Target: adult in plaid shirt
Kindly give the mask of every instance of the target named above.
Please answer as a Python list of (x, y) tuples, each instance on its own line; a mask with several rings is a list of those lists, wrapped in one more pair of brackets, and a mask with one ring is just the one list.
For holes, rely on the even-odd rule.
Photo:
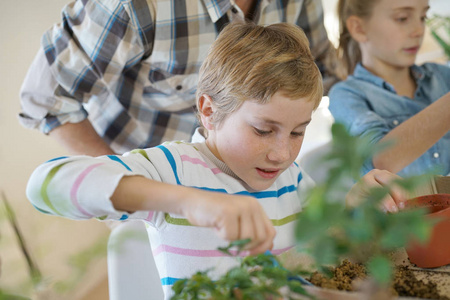
[(19, 116), (20, 123), (28, 128), (35, 128), (55, 138), (73, 154), (101, 155), (125, 152), (135, 148), (145, 148), (157, 145), (168, 140), (189, 140), (197, 126), (194, 108), (198, 70), (210, 46), (220, 31), (228, 22), (238, 19), (246, 19), (262, 25), (284, 22), (296, 24), (304, 30), (309, 40), (312, 52), (325, 79), (331, 78), (324, 70), (325, 57), (330, 45), (323, 22), (322, 0), (178, 0), (79, 0), (68, 5), (62, 10), (62, 22), (49, 29), (42, 38), (42, 46), (31, 66), (23, 84), (21, 92), (22, 111)]

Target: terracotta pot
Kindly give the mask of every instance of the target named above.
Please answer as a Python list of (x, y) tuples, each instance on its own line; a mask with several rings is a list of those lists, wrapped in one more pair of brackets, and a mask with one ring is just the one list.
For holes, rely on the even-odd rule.
[(406, 249), (410, 261), (419, 267), (424, 268), (431, 268), (438, 267), (450, 264), (450, 194), (433, 194), (431, 195), (421, 196), (407, 201), (406, 206), (408, 208), (415, 208), (419, 207), (428, 209), (430, 211), (426, 216), (432, 219), (440, 220), (434, 226), (432, 230), (431, 235), (427, 243), (423, 244), (416, 242), (411, 243)]

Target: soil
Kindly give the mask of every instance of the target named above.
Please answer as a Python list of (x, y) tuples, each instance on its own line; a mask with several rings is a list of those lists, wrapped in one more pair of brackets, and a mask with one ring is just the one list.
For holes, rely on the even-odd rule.
[[(392, 294), (395, 295), (405, 297), (414, 297), (427, 299), (450, 300), (450, 298), (439, 294), (436, 283), (417, 279), (415, 274), (408, 266), (397, 266), (395, 269), (395, 273), (392, 288)], [(361, 264), (351, 262), (345, 259), (340, 265), (335, 268), (330, 268), (332, 276), (331, 278), (315, 271), (308, 280), (316, 286), (329, 289), (350, 291), (354, 291), (354, 283), (358, 280), (367, 278), (367, 273), (365, 267)]]

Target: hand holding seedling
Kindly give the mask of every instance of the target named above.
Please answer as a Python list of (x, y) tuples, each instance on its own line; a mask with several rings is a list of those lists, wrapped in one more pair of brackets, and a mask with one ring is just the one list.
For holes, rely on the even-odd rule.
[(252, 240), (244, 248), (251, 255), (261, 253), (272, 249), (276, 231), (257, 199), (249, 196), (235, 195), (171, 185), (139, 176), (129, 176), (122, 178), (111, 199), (115, 208), (127, 212), (143, 210), (163, 211), (183, 215), (192, 225), (215, 228), (219, 237), (229, 241), (248, 239)]
[(245, 239), (251, 240), (242, 250), (248, 250), (249, 255), (262, 253), (273, 248), (273, 242), (276, 232), (271, 222), (256, 198), (245, 196), (217, 193), (205, 192), (198, 194), (184, 210), (184, 214), (189, 221), (195, 225), (209, 227), (214, 227), (221, 238), (231, 241)]

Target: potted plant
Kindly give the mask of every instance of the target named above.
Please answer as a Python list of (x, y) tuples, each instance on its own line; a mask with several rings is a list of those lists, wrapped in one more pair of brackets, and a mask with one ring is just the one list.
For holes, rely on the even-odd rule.
[[(433, 224), (429, 219), (424, 217), (425, 209), (409, 209), (395, 214), (385, 213), (379, 209), (381, 200), (389, 193), (389, 187), (371, 188), (367, 197), (359, 205), (350, 208), (345, 206), (345, 197), (350, 185), (360, 177), (360, 170), (364, 161), (381, 149), (370, 146), (367, 140), (350, 136), (341, 124), (334, 124), (332, 128), (333, 140), (331, 150), (324, 159), (328, 165), (332, 166), (325, 181), (311, 190), (308, 205), (299, 217), (297, 225), (296, 238), (298, 242), (298, 251), (308, 253), (313, 259), (316, 269), (325, 275), (330, 273), (330, 265), (335, 266), (342, 262), (342, 258), (349, 258), (367, 271), (370, 293), (374, 293), (373, 286), (378, 291), (386, 292), (387, 288), (394, 277), (393, 264), (389, 253), (407, 245), (412, 241), (423, 242), (427, 240)], [(218, 280), (213, 282), (208, 276), (208, 271), (199, 272), (190, 278), (176, 282), (173, 288), (176, 295), (171, 299), (296, 299), (305, 295), (311, 295), (326, 299), (361, 299), (361, 294), (344, 293), (305, 285), (299, 270), (289, 271), (282, 267), (273, 255), (260, 255), (243, 258), (240, 266), (232, 269)], [(428, 180), (430, 176), (421, 176), (400, 180), (393, 183), (411, 191)], [(244, 240), (229, 246), (242, 246)]]
[[(348, 189), (348, 183), (358, 179), (362, 164), (376, 152), (390, 145), (383, 145), (377, 149), (371, 146), (367, 140), (355, 138), (349, 135), (342, 126), (337, 124), (332, 127), (333, 135), (332, 149), (324, 158), (324, 163), (332, 166), (324, 183), (318, 186), (312, 191), (310, 203), (299, 219), (297, 226), (297, 240), (302, 250), (309, 252), (314, 259), (318, 270), (325, 274), (330, 272), (328, 266), (335, 266), (340, 264), (343, 257), (349, 258), (354, 262), (360, 263), (355, 268), (362, 266), (372, 284), (371, 293), (376, 289), (381, 290), (385, 287), (397, 285), (399, 281), (397, 277), (403, 270), (394, 274), (394, 267), (391, 255), (396, 250), (409, 245), (420, 246), (427, 241), (436, 224), (429, 217), (425, 217), (427, 210), (417, 205), (412, 209), (408, 209), (394, 214), (382, 212), (379, 208), (381, 200), (386, 196), (389, 191), (390, 187), (373, 188), (364, 201), (357, 206), (350, 208), (342, 208), (343, 195)], [(402, 179), (391, 184), (400, 186), (414, 195), (418, 187), (423, 190), (422, 186), (431, 181), (432, 175), (425, 175)], [(435, 285), (421, 282), (414, 280), (409, 283), (423, 289), (432, 290), (437, 294)], [(415, 286), (410, 286), (411, 293), (407, 296), (416, 296), (425, 297), (414, 293)], [(407, 201), (407, 208), (412, 208), (417, 199)], [(432, 253), (422, 253), (418, 255), (432, 256)], [(408, 277), (413, 273), (407, 271)], [(388, 297), (384, 295), (381, 299)]]
[(425, 244), (413, 240), (407, 248), (406, 248), (410, 261), (419, 267), (424, 268), (434, 268), (450, 264), (450, 240), (449, 236), (450, 230), (450, 194), (437, 194), (434, 194), (417, 197), (408, 201), (406, 207), (411, 209), (419, 207), (420, 208), (426, 208), (428, 212), (426, 216), (435, 223), (432, 230), (430, 238)]

